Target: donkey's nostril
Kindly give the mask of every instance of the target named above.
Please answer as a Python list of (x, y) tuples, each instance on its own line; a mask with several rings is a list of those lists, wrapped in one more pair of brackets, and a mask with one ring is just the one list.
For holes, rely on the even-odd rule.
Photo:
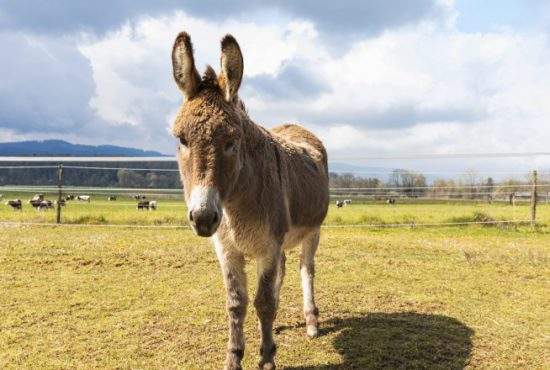
[(214, 214), (212, 222), (213, 225), (217, 224), (217, 223), (219, 219), (219, 217), (218, 212), (214, 212)]
[(189, 211), (188, 217), (191, 222), (193, 221), (193, 212), (191, 211)]

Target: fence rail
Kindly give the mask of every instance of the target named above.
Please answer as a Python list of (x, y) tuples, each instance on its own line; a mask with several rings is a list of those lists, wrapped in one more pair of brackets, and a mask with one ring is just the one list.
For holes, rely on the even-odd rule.
[[(550, 184), (538, 183), (538, 171), (532, 171), (532, 183), (510, 184), (467, 184), (439, 186), (398, 186), (362, 187), (330, 187), (330, 194), (335, 197), (351, 197), (368, 200), (401, 199), (424, 201), (449, 201), (492, 202), (507, 201), (514, 203), (523, 199), (531, 202), (531, 216), (529, 220), (518, 220), (440, 223), (328, 225), (323, 227), (400, 227), (443, 226), (476, 224), (529, 223), (536, 226), (537, 203), (546, 190), (546, 203), (550, 197)], [(121, 167), (78, 165), (74, 163), (109, 162), (175, 162), (174, 157), (1, 157), (0, 162), (9, 162), (11, 165), (0, 165), (0, 170), (11, 170), (28, 169), (33, 170), (50, 169), (56, 171), (56, 185), (38, 186), (20, 186), (14, 185), (0, 186), (0, 192), (27, 193), (48, 193), (57, 195), (56, 224), (62, 224), (62, 201), (65, 194), (84, 194), (121, 196), (136, 194), (144, 194), (150, 196), (182, 196), (182, 189), (164, 188), (113, 187), (67, 186), (63, 182), (67, 170), (108, 171), (165, 172), (177, 173), (179, 169), (169, 168)], [(372, 155), (354, 159), (417, 159), (450, 158), (479, 158), (481, 154), (468, 153), (451, 155), (427, 154), (412, 156), (394, 156)], [(546, 156), (550, 153), (538, 152), (534, 153), (482, 153), (481, 158), (497, 158)], [(11, 164), (16, 162), (60, 163), (56, 165), (23, 165)], [(468, 172), (435, 171), (422, 173), (431, 174), (439, 173), (472, 174)], [(51, 225), (48, 223), (20, 222), (19, 225)], [(117, 225), (112, 226), (120, 227), (124, 226), (129, 227), (134, 226), (152, 227), (147, 225)], [(9, 225), (14, 223), (0, 221), (0, 225)], [(128, 204), (118, 203), (111, 206), (127, 206)], [(171, 225), (154, 225), (153, 227), (165, 226), (175, 227)], [(511, 174), (516, 172), (502, 172)]]

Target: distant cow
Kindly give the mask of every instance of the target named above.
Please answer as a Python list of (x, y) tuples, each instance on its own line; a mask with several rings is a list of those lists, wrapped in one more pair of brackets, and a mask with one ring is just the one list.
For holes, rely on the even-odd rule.
[(38, 211), (47, 210), (53, 208), (53, 204), (52, 201), (48, 200), (42, 200), (42, 201), (31, 203)]
[(22, 210), (22, 201), (19, 199), (13, 199), (15, 200), (10, 200), (5, 203), (5, 204), (9, 206), (14, 210)]
[(42, 194), (35, 194), (31, 199), (29, 202), (33, 202), (40, 201), (44, 200), (44, 195)]
[(29, 204), (35, 208), (39, 208), (38, 207), (43, 200), (44, 200), (44, 196), (42, 195), (36, 195), (29, 200)]
[(133, 195), (133, 198), (136, 200), (145, 200), (146, 198), (146, 196), (141, 194), (135, 194), (137, 195)]
[(108, 196), (107, 199), (109, 201), (116, 201), (117, 199), (117, 197), (115, 196)]
[(91, 198), (89, 195), (78, 195), (77, 197), (76, 195), (76, 200), (80, 201), (84, 201), (89, 203)]
[(73, 195), (67, 195), (65, 198), (66, 201), (73, 200), (75, 199), (75, 196)]
[(344, 206), (350, 205), (352, 204), (352, 200), (350, 199), (345, 199), (343, 202)]
[(156, 210), (157, 208), (157, 201), (153, 200), (154, 201), (139, 201), (137, 205), (137, 209), (140, 210), (146, 210), (144, 209), (151, 210)]
[(147, 201), (139, 201), (137, 204), (137, 209), (140, 210), (149, 209), (149, 202)]
[(337, 208), (342, 208), (344, 206), (344, 202), (340, 200), (337, 200), (336, 203)]
[(389, 204), (395, 204), (395, 199), (393, 198), (389, 198), (391, 199), (387, 199), (386, 203)]

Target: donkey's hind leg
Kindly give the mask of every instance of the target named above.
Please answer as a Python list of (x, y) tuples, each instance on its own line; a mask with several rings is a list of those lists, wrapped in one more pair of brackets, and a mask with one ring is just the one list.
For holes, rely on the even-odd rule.
[(320, 229), (318, 229), (309, 236), (302, 242), (302, 249), (300, 259), (300, 268), (303, 296), (303, 302), (304, 314), (306, 322), (306, 328), (308, 337), (313, 338), (318, 336), (318, 320), (319, 312), (314, 299), (314, 277), (315, 273), (314, 260), (319, 242)]

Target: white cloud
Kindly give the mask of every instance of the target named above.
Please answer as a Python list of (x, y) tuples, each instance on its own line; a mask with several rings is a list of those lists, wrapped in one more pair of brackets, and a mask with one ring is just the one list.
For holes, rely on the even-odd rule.
[[(172, 81), (170, 59), (171, 44), (176, 34), (183, 29), (189, 32), (194, 43), (197, 65), (201, 70), (207, 62), (217, 69), (219, 58), (219, 40), (226, 32), (237, 36), (245, 57), (245, 78), (241, 94), (253, 119), (268, 126), (295, 120), (313, 129), (325, 140), (330, 154), (340, 156), (382, 152), (472, 152), (544, 151), (550, 141), (550, 43), (547, 36), (531, 33), (515, 33), (509, 30), (487, 33), (463, 33), (454, 28), (456, 13), (452, 11), (452, 1), (440, 0), (448, 9), (446, 22), (426, 22), (398, 27), (352, 43), (345, 51), (334, 50), (332, 42), (324, 42), (324, 35), (313, 22), (285, 17), (259, 21), (238, 19), (226, 20), (204, 20), (179, 12), (166, 16), (140, 18), (100, 37), (83, 37), (78, 50), (88, 59), (92, 69), (95, 91), (89, 105), (101, 119), (115, 125), (133, 125), (146, 141), (142, 146), (170, 152), (170, 139), (166, 130), (182, 98)], [(285, 87), (294, 82), (314, 81), (313, 87), (322, 85), (322, 90), (306, 99), (300, 99), (300, 94), (285, 94)], [(269, 94), (261, 95), (257, 77), (269, 82), (265, 76), (291, 78)], [(292, 79), (300, 70), (308, 77)], [(288, 66), (292, 66), (292, 74), (288, 75)], [(311, 91), (300, 88), (299, 93)]]

